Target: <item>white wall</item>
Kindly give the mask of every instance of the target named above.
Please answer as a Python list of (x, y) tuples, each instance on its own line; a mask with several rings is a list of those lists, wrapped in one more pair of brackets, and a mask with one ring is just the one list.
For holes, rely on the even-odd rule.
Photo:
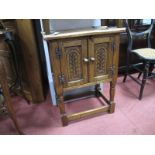
[(101, 20), (99, 19), (50, 19), (50, 29), (51, 33), (62, 30), (76, 29), (81, 28), (96, 27), (101, 26)]

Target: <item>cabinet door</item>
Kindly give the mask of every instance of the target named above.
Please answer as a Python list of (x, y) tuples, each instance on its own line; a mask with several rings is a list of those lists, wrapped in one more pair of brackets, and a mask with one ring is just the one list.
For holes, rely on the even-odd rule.
[(109, 72), (112, 65), (113, 57), (113, 38), (110, 36), (101, 36), (99, 37), (92, 37), (90, 38), (88, 44), (89, 42), (89, 54), (88, 52), (89, 58), (89, 82), (102, 81), (102, 80), (110, 78)]
[(68, 87), (81, 85), (87, 82), (87, 68), (88, 64), (87, 59), (87, 40), (85, 39), (73, 39), (71, 40), (66, 40), (62, 41), (60, 46), (61, 46), (62, 55), (61, 60), (61, 71), (63, 75), (64, 81), (64, 87)]

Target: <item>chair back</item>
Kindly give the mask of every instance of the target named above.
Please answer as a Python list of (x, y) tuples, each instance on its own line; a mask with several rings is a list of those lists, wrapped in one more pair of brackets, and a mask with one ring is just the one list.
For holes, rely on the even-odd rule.
[(150, 40), (151, 34), (153, 27), (153, 19), (151, 19), (151, 23), (147, 29), (141, 32), (132, 31), (129, 25), (128, 20), (127, 18), (125, 21), (125, 24), (128, 37), (128, 51), (132, 51), (133, 47), (133, 40), (137, 38), (141, 37), (145, 39), (146, 37), (147, 41), (147, 47), (151, 48), (151, 44)]

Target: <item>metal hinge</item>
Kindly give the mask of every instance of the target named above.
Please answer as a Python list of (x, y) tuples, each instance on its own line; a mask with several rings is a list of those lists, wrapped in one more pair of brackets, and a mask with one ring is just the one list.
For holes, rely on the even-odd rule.
[(56, 56), (59, 60), (61, 57), (61, 51), (59, 47), (55, 49)]
[(115, 73), (116, 68), (113, 64), (113, 66), (109, 67), (108, 73), (111, 78)]
[(64, 74), (62, 74), (58, 76), (60, 84), (64, 84), (65, 80)]

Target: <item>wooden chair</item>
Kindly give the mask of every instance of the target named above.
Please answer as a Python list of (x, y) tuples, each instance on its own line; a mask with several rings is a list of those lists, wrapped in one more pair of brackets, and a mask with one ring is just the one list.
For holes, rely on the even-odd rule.
[(2, 62), (0, 62), (0, 86), (2, 90), (3, 95), (5, 99), (6, 107), (11, 118), (19, 134), (23, 134), (23, 133), (19, 126), (16, 116), (12, 103), (9, 91), (9, 89), (7, 81), (6, 72), (4, 66)]
[[(151, 48), (150, 38), (151, 36), (151, 32), (153, 28), (153, 20), (151, 20), (151, 24), (149, 25), (148, 29), (141, 32), (132, 31), (130, 27), (129, 28), (128, 20), (125, 20), (126, 29), (128, 37), (128, 43), (127, 54), (127, 58), (126, 73), (124, 77), (123, 82), (125, 82), (128, 75), (131, 78), (140, 85), (139, 101), (140, 100), (142, 99), (144, 87), (147, 79), (149, 79), (155, 77), (155, 73), (152, 72), (154, 67), (155, 59), (155, 49)], [(137, 39), (141, 37), (147, 40), (147, 47), (145, 48), (133, 49), (133, 42)], [(138, 57), (142, 65), (142, 69), (141, 69), (135, 65), (131, 65), (130, 63), (131, 57), (132, 56)], [(136, 69), (139, 73), (138, 78), (133, 77), (130, 73), (131, 68), (132, 69)], [(140, 81), (139, 77), (140, 79), (141, 74), (143, 74), (142, 80)]]

